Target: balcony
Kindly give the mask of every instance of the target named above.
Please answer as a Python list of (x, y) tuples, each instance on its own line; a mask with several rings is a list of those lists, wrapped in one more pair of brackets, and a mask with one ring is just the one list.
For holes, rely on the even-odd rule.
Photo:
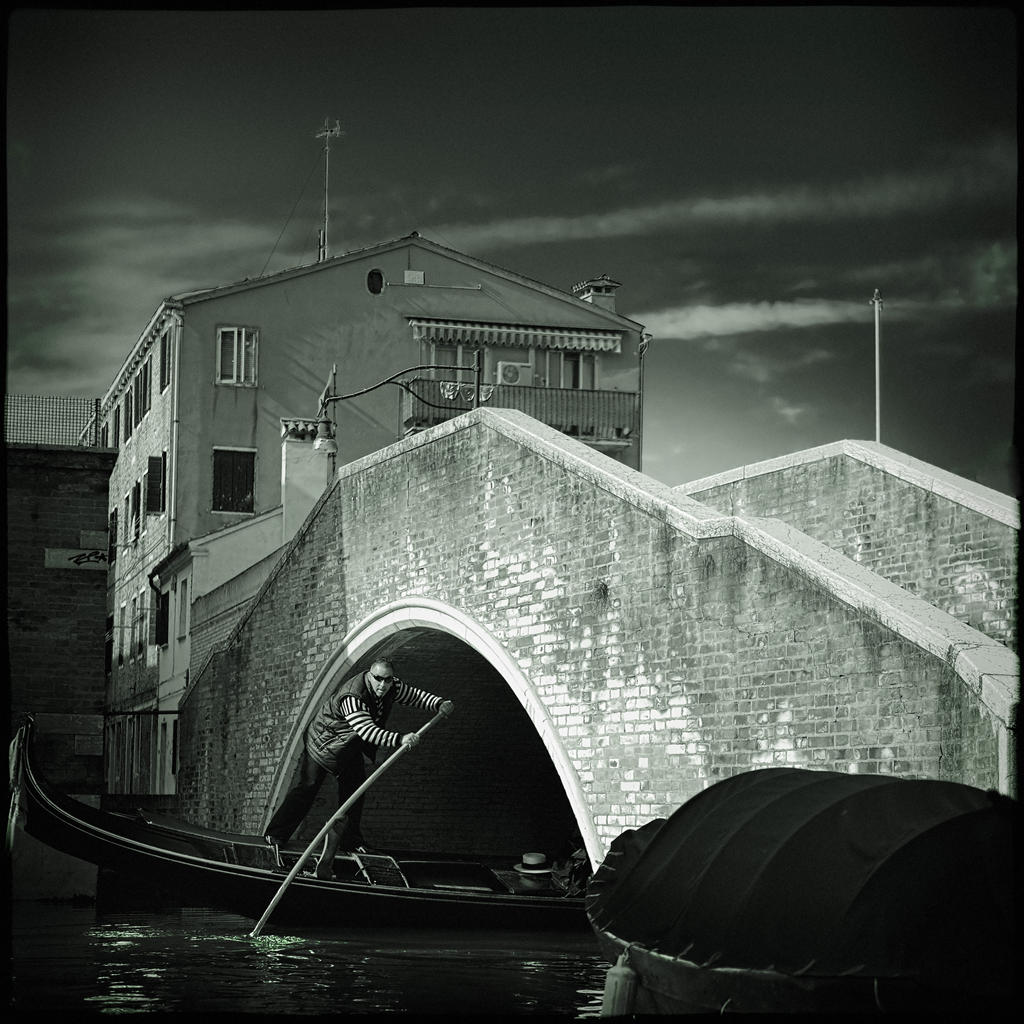
[[(599, 450), (612, 452), (628, 448), (634, 443), (638, 425), (638, 394), (631, 392), (563, 389), (514, 385), (498, 385), (491, 388), (492, 394), (484, 407), (519, 410), (565, 434), (574, 437)], [(440, 382), (420, 379), (412, 385), (418, 397), (402, 391), (401, 416), (404, 433), (410, 434), (449, 420), (469, 410), (472, 405), (459, 397), (447, 399), (441, 395)]]

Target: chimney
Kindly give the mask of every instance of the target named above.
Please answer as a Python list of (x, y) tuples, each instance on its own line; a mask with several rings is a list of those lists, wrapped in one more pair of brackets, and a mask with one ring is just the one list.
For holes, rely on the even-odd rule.
[(281, 418), (282, 432), (281, 493), (283, 510), (282, 519), (282, 542), (286, 543), (293, 538), (322, 494), (328, 481), (328, 461), (322, 453), (313, 447), (317, 431), (317, 421), (297, 418)]
[(616, 310), (615, 291), (622, 284), (611, 279), (604, 273), (599, 277), (586, 280), (573, 285), (572, 292), (578, 298), (613, 312)]

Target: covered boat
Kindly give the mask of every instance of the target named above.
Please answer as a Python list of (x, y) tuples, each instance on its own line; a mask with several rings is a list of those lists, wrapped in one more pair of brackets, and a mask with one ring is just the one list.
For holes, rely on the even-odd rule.
[(987, 1011), (1012, 1006), (1017, 965), (1014, 848), (1017, 804), (1005, 796), (958, 783), (780, 768), (747, 772), (719, 782), (687, 802), (672, 815), (618, 836), (587, 886), (587, 915), (609, 962), (604, 1013), (783, 1012)]
[[(12, 800), (8, 826), (8, 844), (12, 841), (14, 819), (23, 813), (25, 832), (56, 849), (130, 878), (158, 882), (162, 890), (177, 892), (183, 904), (216, 907), (258, 920), (267, 910), (307, 845), (294, 842), (277, 852), (260, 837), (221, 832), (138, 810), (134, 815), (99, 811), (56, 791), (39, 773), (31, 758), (31, 723), (21, 726), (11, 747)], [(582, 896), (557, 885), (558, 873), (527, 872), (463, 857), (394, 852), (375, 854), (339, 854), (333, 862), (333, 878), (321, 880), (313, 870), (313, 856), (289, 884), (269, 920), (270, 926), (386, 925), (531, 929), (587, 929)]]

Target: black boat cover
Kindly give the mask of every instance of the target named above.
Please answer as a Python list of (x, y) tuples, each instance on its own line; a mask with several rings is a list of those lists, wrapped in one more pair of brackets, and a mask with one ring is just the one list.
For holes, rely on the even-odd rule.
[(670, 817), (621, 834), (588, 885), (587, 910), (593, 927), (666, 954), (709, 966), (774, 970), (814, 976), (864, 973), (880, 977), (914, 976), (924, 984), (1001, 986), (1015, 966), (1015, 899), (1013, 845), (1017, 806), (1010, 798), (958, 783), (782, 768), (753, 771), (722, 780), (687, 802)]

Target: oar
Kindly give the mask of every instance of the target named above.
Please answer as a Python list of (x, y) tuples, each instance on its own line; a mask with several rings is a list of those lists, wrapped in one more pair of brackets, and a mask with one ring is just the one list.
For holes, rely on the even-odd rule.
[[(257, 937), (288, 887), (297, 875), (315, 847), (321, 842), (336, 820), (341, 817), (396, 760), (410, 748), (404, 743), (378, 767), (352, 794), (328, 820), (314, 838), (288, 874), (253, 930), (249, 933), (250, 937)], [(441, 719), (447, 716), (447, 712), (439, 711), (436, 715), (421, 727), (416, 733), (420, 738), (435, 724)]]

